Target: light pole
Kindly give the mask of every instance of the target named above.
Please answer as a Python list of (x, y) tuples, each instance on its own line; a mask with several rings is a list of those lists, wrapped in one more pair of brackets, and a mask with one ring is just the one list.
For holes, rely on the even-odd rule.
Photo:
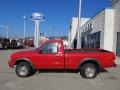
[(55, 26), (53, 24), (53, 39), (55, 36)]
[(23, 44), (25, 42), (26, 34), (26, 16), (23, 17), (24, 22), (24, 26), (23, 37)]
[(39, 13), (32, 13), (31, 18), (35, 23), (35, 27), (34, 38), (34, 46), (37, 47), (39, 46), (40, 34), (39, 28), (40, 22), (40, 21), (44, 21), (44, 17), (43, 14)]
[(81, 30), (80, 32), (81, 23), (81, 5), (82, 7), (81, 3), (82, 5), (82, 0), (79, 0), (79, 7), (78, 20), (77, 33), (78, 38), (77, 36), (78, 40), (77, 41), (77, 48), (80, 48), (81, 46), (80, 41), (81, 43), (81, 38), (80, 40), (81, 36)]
[(0, 28), (5, 28), (7, 32), (7, 33), (6, 37), (9, 38), (9, 26), (0, 26)]
[(6, 26), (7, 32), (7, 38), (9, 38), (9, 26)]

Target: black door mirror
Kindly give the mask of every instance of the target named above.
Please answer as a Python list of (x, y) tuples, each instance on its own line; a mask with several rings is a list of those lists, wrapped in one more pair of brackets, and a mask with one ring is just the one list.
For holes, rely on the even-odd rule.
[(39, 50), (39, 53), (42, 54), (42, 50)]

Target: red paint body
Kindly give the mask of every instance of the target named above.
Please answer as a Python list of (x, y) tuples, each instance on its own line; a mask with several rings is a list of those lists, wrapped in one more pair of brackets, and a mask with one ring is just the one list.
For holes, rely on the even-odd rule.
[[(35, 67), (33, 68), (40, 69), (78, 69), (79, 66), (84, 62), (88, 60), (93, 60), (98, 63), (101, 68), (106, 68), (113, 67), (115, 64), (115, 57), (114, 53), (107, 51), (102, 51), (102, 49), (79, 49), (81, 50), (75, 49), (66, 49), (64, 50), (63, 42), (60, 40), (50, 40), (48, 41), (47, 41), (39, 48), (31, 50), (23, 51), (18, 52), (11, 55), (11, 60), (10, 58), (9, 65), (10, 67), (14, 67), (14, 65), (15, 65), (17, 61), (21, 60), (25, 60), (30, 63)], [(58, 52), (56, 53), (42, 53), (40, 50), (46, 45), (50, 43), (57, 43), (58, 47)], [(97, 51), (94, 51), (95, 50)]]

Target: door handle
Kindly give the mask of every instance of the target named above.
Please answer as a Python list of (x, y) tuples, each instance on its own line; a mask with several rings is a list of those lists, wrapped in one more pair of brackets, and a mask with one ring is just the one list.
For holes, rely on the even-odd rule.
[(57, 57), (61, 56), (58, 54), (53, 55), (56, 57)]

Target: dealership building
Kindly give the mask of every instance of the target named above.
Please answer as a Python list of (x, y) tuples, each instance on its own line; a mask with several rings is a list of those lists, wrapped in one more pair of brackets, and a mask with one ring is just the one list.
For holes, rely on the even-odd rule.
[(111, 0), (112, 4), (112, 7), (110, 8), (106, 8), (99, 12), (93, 17), (89, 19), (87, 18), (82, 18), (81, 21), (80, 34), (79, 32), (80, 36), (79, 38), (81, 39), (78, 39), (78, 34), (77, 27), (78, 23), (78, 19), (77, 16), (75, 20), (75, 17), (73, 18), (72, 19), (70, 27), (69, 36), (69, 46), (73, 48), (75, 48), (77, 47), (77, 43), (78, 41), (76, 40), (80, 40), (79, 47), (84, 48), (101, 48), (106, 50), (116, 52), (114, 53), (118, 56), (120, 56), (120, 0)]

